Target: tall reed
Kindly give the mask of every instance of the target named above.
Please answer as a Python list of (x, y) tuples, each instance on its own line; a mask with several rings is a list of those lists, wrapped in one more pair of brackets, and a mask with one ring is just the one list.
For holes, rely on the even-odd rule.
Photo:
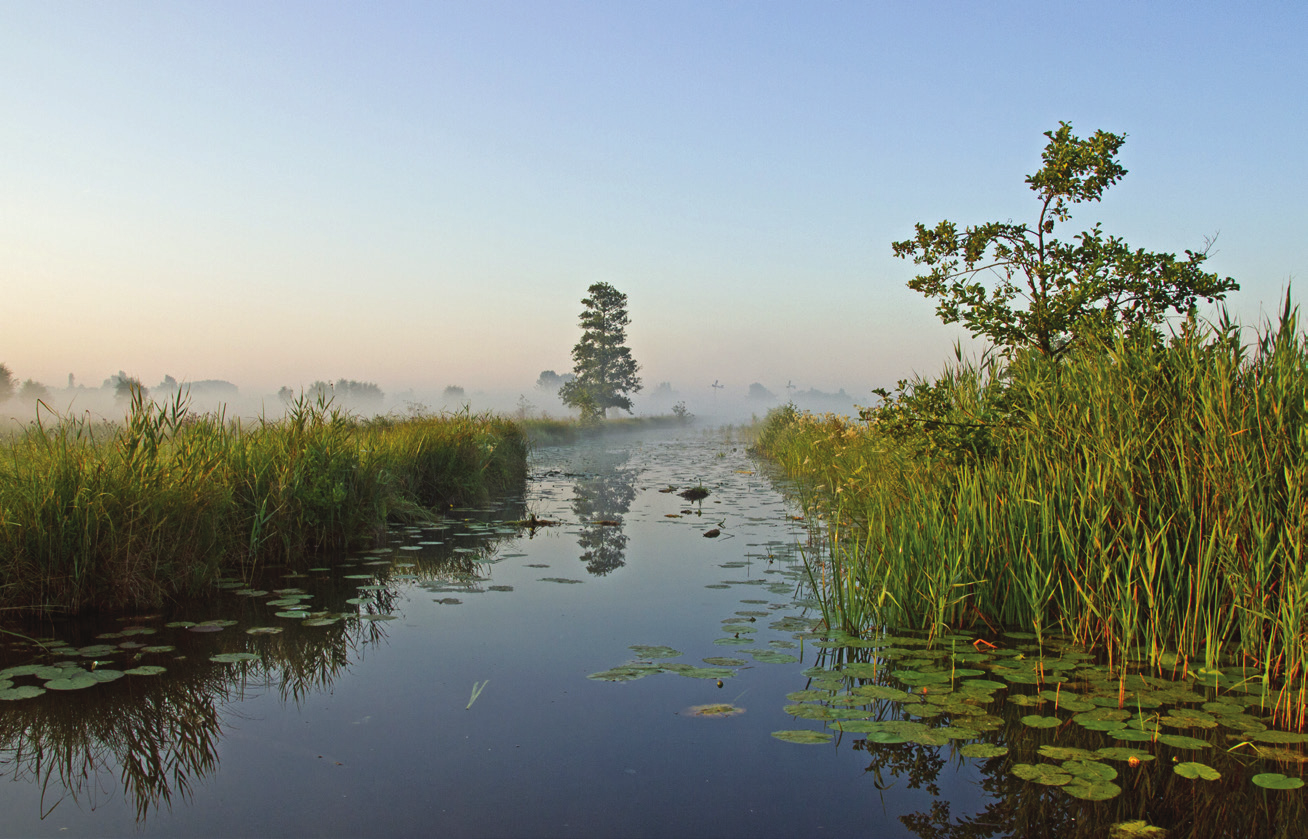
[(430, 516), (430, 510), (522, 485), (528, 443), (517, 424), (494, 416), (463, 414), (360, 420), (321, 402), (296, 401), (284, 419), (243, 424), (216, 414), (191, 414), (182, 395), (161, 406), (145, 402), (138, 392), (123, 424), (97, 423), (86, 417), (44, 417), (11, 438), (0, 457), (0, 608), (80, 610), (92, 607), (131, 607), (157, 604), (167, 598), (201, 591), (221, 575), (247, 573), (260, 562), (303, 563), (309, 553), (378, 535), (388, 519)]
[[(858, 589), (831, 577), (824, 594), (846, 630), (857, 631), (876, 621), (930, 629), (977, 623), (1062, 632), (1121, 658), (1141, 659), (1158, 668), (1184, 666), (1214, 674), (1222, 669), (1283, 686), (1285, 697), (1308, 682), (1308, 570), (1303, 547), (1308, 528), (1308, 344), (1288, 299), (1277, 323), (1260, 328), (1249, 346), (1229, 319), (1204, 328), (1191, 322), (1168, 342), (1149, 334), (1120, 335), (1112, 345), (1087, 346), (1055, 362), (1036, 355), (955, 363), (937, 380), (906, 384), (898, 398), (853, 420), (784, 410), (768, 417), (757, 447), (810, 489), (810, 503), (840, 542), (829, 560), (841, 574), (860, 577)], [(1304, 704), (1294, 705), (1295, 723), (1304, 724)], [(859, 591), (864, 603), (849, 604), (850, 590)]]

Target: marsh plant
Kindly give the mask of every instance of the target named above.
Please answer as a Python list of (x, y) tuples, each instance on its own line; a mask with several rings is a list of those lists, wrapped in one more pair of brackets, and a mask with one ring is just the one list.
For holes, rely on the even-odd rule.
[(1276, 692), (1279, 718), (1302, 728), (1308, 706), (1308, 498), (1308, 345), (1288, 297), (1277, 323), (1263, 326), (1249, 345), (1228, 319), (1203, 327), (1191, 319), (1167, 341), (1151, 331), (1120, 329), (1111, 341), (1086, 339), (1056, 357), (1034, 350), (953, 363), (937, 379), (902, 383), (898, 394), (854, 419), (803, 414), (788, 406), (768, 415), (756, 449), (779, 463), (801, 486), (809, 510), (828, 532), (827, 549), (809, 557), (828, 623), (855, 634), (877, 624), (943, 631), (958, 626), (1022, 627), (1043, 639), (1053, 630), (1106, 652), (1111, 661), (1142, 660), (1158, 670), (1183, 670), (1215, 679), (1253, 679)]
[(216, 414), (192, 414), (183, 394), (160, 406), (136, 389), (123, 424), (108, 424), (75, 417), (43, 417), (12, 438), (0, 458), (0, 607), (77, 612), (89, 608), (139, 607), (206, 590), (223, 574), (248, 575), (262, 562), (302, 565), (312, 553), (378, 537), (390, 519), (430, 519), (439, 508), (515, 487), (524, 480), (527, 442), (519, 426), (505, 419), (468, 412), (359, 420), (322, 399), (292, 401), (284, 418), (244, 424)]

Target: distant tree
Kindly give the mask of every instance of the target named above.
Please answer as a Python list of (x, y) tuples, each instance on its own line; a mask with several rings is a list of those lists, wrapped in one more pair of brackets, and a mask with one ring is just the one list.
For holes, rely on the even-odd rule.
[(0, 403), (12, 397), (15, 387), (15, 381), (12, 373), (5, 363), (0, 363)]
[(335, 391), (333, 383), (320, 380), (315, 380), (309, 387), (305, 394), (311, 401), (328, 401), (335, 398)]
[(776, 395), (760, 383), (755, 382), (749, 386), (748, 395), (749, 399), (761, 401), (776, 401)]
[[(1100, 200), (1103, 191), (1127, 174), (1115, 157), (1126, 136), (1099, 131), (1085, 141), (1073, 135), (1071, 125), (1063, 121), (1058, 129), (1044, 133), (1049, 141), (1043, 153), (1044, 166), (1025, 180), (1040, 201), (1035, 227), (1009, 222), (991, 222), (967, 228), (960, 237), (955, 223), (943, 220), (932, 230), (918, 223), (915, 238), (893, 243), (894, 254), (931, 269), (908, 282), (909, 287), (939, 301), (936, 312), (944, 323), (961, 322), (967, 329), (1004, 349), (1033, 348), (1046, 356), (1057, 357), (1087, 334), (1107, 334), (1120, 325), (1154, 327), (1171, 311), (1187, 313), (1200, 297), (1213, 302), (1238, 287), (1234, 280), (1200, 270), (1213, 240), (1199, 254), (1188, 250), (1183, 261), (1170, 254), (1131, 250), (1119, 237), (1104, 237), (1098, 224), (1065, 242), (1052, 237), (1056, 224), (1070, 220), (1072, 204)], [(978, 280), (983, 274), (995, 277), (992, 290)]]
[(463, 387), (455, 385), (448, 385), (443, 392), (443, 397), (446, 402), (464, 399), (465, 395), (465, 391)]
[(552, 370), (543, 370), (538, 378), (535, 387), (540, 390), (551, 393), (557, 393), (562, 386), (576, 377), (570, 373), (561, 375)]
[(176, 379), (170, 375), (165, 375), (164, 379), (157, 387), (157, 389), (165, 391), (174, 392), (179, 389), (179, 385)]
[(35, 381), (29, 378), (24, 381), (18, 392), (18, 398), (24, 402), (35, 402), (49, 398), (49, 390), (44, 384)]
[(294, 391), (288, 386), (282, 386), (277, 393), (279, 400), (285, 403), (291, 402), (295, 397)]
[(606, 417), (608, 408), (619, 408), (631, 412), (632, 403), (627, 394), (641, 390), (641, 382), (637, 374), (639, 367), (626, 344), (626, 327), (630, 323), (626, 308), (627, 296), (606, 283), (595, 283), (588, 288), (589, 296), (582, 300), (584, 309), (579, 318), (583, 334), (572, 351), (575, 379), (563, 385), (558, 394), (564, 403), (581, 410), (584, 417)]
[(121, 371), (114, 379), (114, 389), (115, 399), (119, 401), (130, 401), (134, 395), (139, 394), (142, 401), (147, 400), (149, 392), (148, 388), (144, 387), (138, 377), (128, 376)]
[(348, 400), (356, 402), (378, 403), (384, 400), (384, 393), (375, 383), (367, 382), (362, 382), (341, 378), (335, 382), (334, 388), (337, 395)]

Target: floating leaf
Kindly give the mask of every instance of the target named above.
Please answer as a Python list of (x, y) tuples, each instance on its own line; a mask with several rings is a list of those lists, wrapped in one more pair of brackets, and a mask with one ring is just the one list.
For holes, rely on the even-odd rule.
[(673, 658), (681, 656), (682, 652), (667, 646), (643, 645), (632, 645), (627, 648), (633, 651), (642, 658), (653, 659)]
[(1191, 737), (1180, 735), (1164, 734), (1160, 734), (1157, 739), (1160, 742), (1178, 749), (1188, 749), (1193, 750), (1210, 748), (1211, 744), (1206, 741)]
[(1120, 795), (1122, 791), (1121, 787), (1110, 781), (1103, 780), (1097, 781), (1091, 781), (1081, 778), (1075, 778), (1061, 788), (1065, 793), (1076, 798), (1085, 800), (1098, 801), (1110, 799)]
[(965, 757), (972, 758), (989, 758), (1002, 756), (1008, 753), (1009, 749), (1005, 746), (989, 743), (971, 743), (960, 748), (960, 754)]
[(283, 627), (253, 627), (246, 630), (247, 634), (255, 635), (270, 634), (277, 634), (283, 632)]
[(1012, 765), (1012, 774), (1022, 779), (1045, 785), (1056, 786), (1064, 785), (1072, 781), (1072, 776), (1064, 772), (1058, 767), (1048, 764), (1019, 764)]
[(1103, 759), (1129, 762), (1133, 759), (1138, 762), (1145, 762), (1154, 760), (1155, 756), (1147, 751), (1125, 747), (1104, 747), (1096, 750), (1095, 754)]
[(117, 680), (125, 675), (122, 671), (111, 669), (96, 669), (89, 673), (90, 677), (101, 683), (105, 683)]
[(83, 671), (78, 671), (66, 678), (52, 679), (45, 682), (43, 686), (48, 690), (54, 690), (65, 691), (82, 689), (100, 684), (98, 680)]
[(1296, 743), (1303, 743), (1308, 742), (1308, 734), (1271, 730), (1256, 732), (1251, 739), (1260, 742), (1285, 744)]
[(687, 716), (702, 717), (714, 717), (716, 718), (733, 716), (745, 713), (744, 709), (727, 703), (721, 703), (717, 704), (712, 704), (693, 706), (686, 711)]
[(770, 650), (758, 650), (750, 652), (755, 661), (763, 663), (791, 663), (799, 661), (796, 656), (778, 651)]
[(304, 610), (296, 610), (292, 611), (280, 611), (275, 613), (275, 616), (282, 618), (293, 619), (305, 619), (309, 617), (310, 613)]
[(1061, 765), (1063, 770), (1074, 777), (1092, 782), (1109, 781), (1116, 779), (1118, 775), (1117, 771), (1112, 767), (1094, 760), (1064, 760)]
[(725, 667), (735, 667), (744, 665), (748, 662), (742, 659), (729, 657), (708, 657), (702, 659), (703, 662), (712, 666)]
[(361, 620), (370, 621), (388, 621), (397, 619), (397, 616), (392, 614), (364, 614), (358, 616)]
[(582, 580), (557, 577), (546, 577), (538, 580), (544, 582), (549, 582), (563, 584), (580, 584), (584, 582)]
[(161, 666), (151, 665), (146, 665), (123, 671), (127, 675), (149, 676), (156, 675), (166, 672), (166, 668)]
[(1062, 761), (1067, 760), (1076, 760), (1089, 761), (1096, 760), (1100, 757), (1097, 752), (1074, 747), (1064, 747), (1052, 745), (1041, 745), (1038, 750), (1039, 754), (1050, 759)]
[(340, 621), (340, 617), (320, 617), (306, 620), (302, 622), (301, 626), (315, 627), (326, 626), (335, 624)]
[(1176, 774), (1186, 778), (1211, 781), (1218, 780), (1221, 776), (1220, 772), (1202, 763), (1196, 762), (1184, 762), (1173, 765), (1173, 770)]
[(255, 654), (247, 652), (236, 652), (234, 653), (223, 653), (210, 656), (209, 661), (219, 663), (233, 663), (242, 661), (257, 660), (258, 656)]
[(27, 685), (0, 690), (0, 701), (14, 701), (24, 699), (34, 698), (43, 694), (46, 692), (44, 688), (28, 685)]
[(1037, 715), (1029, 715), (1021, 717), (1021, 722), (1029, 727), (1038, 728), (1051, 728), (1056, 727), (1062, 724), (1063, 720), (1057, 717)]
[(1149, 824), (1142, 820), (1134, 820), (1115, 824), (1110, 827), (1109, 839), (1164, 839), (1168, 835), (1166, 830)]
[(803, 744), (817, 744), (831, 742), (834, 736), (829, 733), (807, 730), (784, 730), (771, 732), (773, 737), (787, 742)]
[(1252, 782), (1256, 785), (1267, 789), (1286, 790), (1298, 789), (1304, 786), (1303, 780), (1299, 778), (1291, 778), (1279, 773), (1260, 773), (1252, 777)]

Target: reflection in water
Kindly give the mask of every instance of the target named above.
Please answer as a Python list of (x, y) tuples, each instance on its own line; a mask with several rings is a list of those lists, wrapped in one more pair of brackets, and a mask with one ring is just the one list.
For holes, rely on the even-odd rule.
[[(400, 590), (411, 581), (423, 586), (484, 579), (478, 568), (498, 539), (482, 525), (467, 522), (445, 547), (401, 554), (397, 546), (340, 562), (340, 570), (298, 582), (313, 591), (290, 587), (273, 592), (241, 589), (194, 608), (208, 610), (216, 604), (235, 625), (213, 633), (193, 633), (181, 626), (166, 627), (161, 616), (133, 619), (151, 625), (137, 628), (158, 650), (136, 641), (119, 642), (120, 632), (96, 637), (116, 642), (92, 654), (92, 647), (9, 645), (28, 651), (17, 670), (0, 667), (0, 687), (50, 684), (51, 672), (23, 672), (33, 670), (103, 676), (107, 680), (82, 690), (49, 690), (40, 696), (0, 702), (0, 770), (14, 781), (39, 787), (43, 820), (64, 800), (93, 809), (121, 783), (123, 795), (132, 803), (139, 823), (154, 811), (188, 799), (199, 780), (217, 769), (224, 708), (254, 690), (277, 688), (282, 700), (299, 704), (311, 694), (328, 691), (364, 649), (387, 640), (383, 621), (397, 604)], [(259, 599), (280, 597), (296, 591), (313, 603), (313, 614), (328, 625), (302, 626), (300, 621), (274, 617), (276, 607)], [(213, 662), (210, 656), (236, 652), (253, 658), (233, 663)], [(420, 527), (397, 532), (401, 542), (432, 535)], [(157, 666), (158, 675), (121, 674), (141, 665)]]
[(615, 451), (596, 451), (584, 465), (585, 475), (574, 482), (572, 508), (583, 529), (577, 541), (582, 551), (581, 558), (592, 575), (602, 576), (624, 565), (628, 538), (623, 531), (623, 517), (629, 510), (636, 493), (634, 482), (640, 470), (621, 468), (630, 459), (630, 450), (623, 449)]

